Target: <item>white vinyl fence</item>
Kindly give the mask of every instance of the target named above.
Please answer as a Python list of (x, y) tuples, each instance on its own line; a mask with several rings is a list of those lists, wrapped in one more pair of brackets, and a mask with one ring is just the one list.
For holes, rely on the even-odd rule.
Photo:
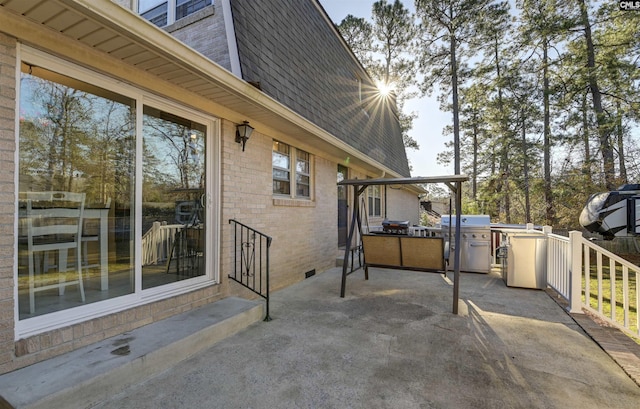
[(568, 302), (568, 311), (580, 314), (584, 309), (595, 314), (605, 321), (634, 336), (640, 336), (640, 285), (640, 267), (584, 238), (579, 231), (571, 231), (568, 237), (553, 234), (550, 227), (544, 226), (541, 231), (527, 230), (527, 233), (537, 233), (546, 236), (547, 250), (547, 284)]
[(151, 228), (146, 232), (142, 238), (142, 266), (152, 265), (164, 262), (167, 260), (172, 250), (176, 234), (184, 228), (184, 224), (173, 224), (169, 225), (164, 222), (154, 222)]

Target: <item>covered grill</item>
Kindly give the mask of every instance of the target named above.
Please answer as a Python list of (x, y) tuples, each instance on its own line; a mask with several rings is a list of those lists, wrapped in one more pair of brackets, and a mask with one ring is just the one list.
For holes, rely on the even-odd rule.
[[(491, 268), (491, 239), (490, 216), (486, 215), (461, 215), (461, 219), (460, 240), (461, 244), (460, 251), (460, 270), (468, 272), (489, 273)], [(448, 246), (452, 255), (456, 245), (455, 240), (455, 216), (453, 219), (448, 215), (442, 215), (441, 222), (442, 233), (446, 243), (453, 243)], [(453, 268), (453, 258), (451, 257), (448, 261)]]
[(382, 222), (383, 232), (389, 234), (407, 235), (410, 224), (409, 221), (391, 221), (386, 219)]

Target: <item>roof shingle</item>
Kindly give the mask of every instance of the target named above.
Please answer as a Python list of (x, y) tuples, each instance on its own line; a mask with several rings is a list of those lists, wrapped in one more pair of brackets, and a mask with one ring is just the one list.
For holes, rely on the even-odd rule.
[(231, 3), (242, 76), (246, 81), (259, 82), (263, 92), (269, 95), (348, 144), (403, 176), (410, 176), (408, 164), (393, 99), (386, 100), (380, 97), (368, 76), (330, 24), (324, 11), (315, 4), (316, 0), (232, 0)]

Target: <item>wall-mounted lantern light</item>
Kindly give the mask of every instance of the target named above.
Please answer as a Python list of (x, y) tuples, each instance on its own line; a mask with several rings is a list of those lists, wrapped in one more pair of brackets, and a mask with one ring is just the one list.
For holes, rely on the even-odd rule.
[(237, 125), (235, 142), (242, 144), (242, 150), (245, 151), (245, 145), (247, 141), (250, 137), (254, 129), (254, 128), (250, 126), (248, 121), (243, 121), (242, 124)]

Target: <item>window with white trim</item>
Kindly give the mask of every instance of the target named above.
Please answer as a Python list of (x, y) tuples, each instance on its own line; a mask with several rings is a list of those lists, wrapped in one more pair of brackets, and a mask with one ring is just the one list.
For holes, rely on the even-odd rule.
[(311, 199), (311, 156), (309, 153), (278, 141), (273, 141), (272, 156), (273, 178), (273, 194), (287, 196), (294, 198)]
[[(16, 282), (17, 335), (39, 331), (55, 322), (62, 326), (102, 313), (172, 296), (206, 286), (218, 280), (216, 242), (218, 201), (212, 198), (218, 190), (219, 165), (213, 161), (219, 148), (215, 119), (92, 72), (24, 45), (21, 49), (21, 71), (19, 83), (20, 119), (17, 136), (18, 156), (17, 239), (15, 245), (19, 255), (14, 278)], [(76, 219), (63, 222), (80, 226), (74, 234), (48, 233), (45, 229), (63, 217)], [(68, 202), (74, 202), (81, 211), (73, 213)]]
[(159, 27), (163, 27), (171, 24), (212, 4), (214, 0), (140, 0), (138, 10), (139, 14), (144, 18)]
[(367, 187), (368, 207), (368, 215), (371, 217), (382, 217), (382, 209), (381, 190), (380, 186), (375, 185)]

